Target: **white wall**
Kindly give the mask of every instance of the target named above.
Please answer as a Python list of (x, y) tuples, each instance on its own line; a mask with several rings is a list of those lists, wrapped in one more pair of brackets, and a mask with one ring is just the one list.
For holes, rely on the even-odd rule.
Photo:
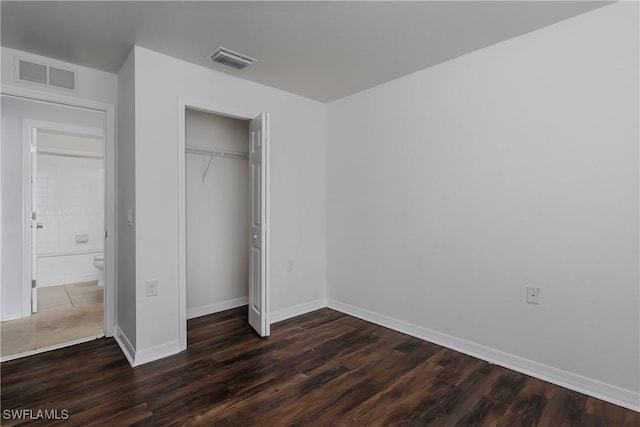
[[(137, 349), (141, 351), (178, 340), (178, 202), (177, 157), (178, 97), (183, 96), (242, 110), (271, 113), (271, 233), (271, 311), (275, 311), (324, 298), (326, 269), (325, 140), (325, 105), (314, 101), (198, 66), (141, 48), (135, 47), (135, 121), (136, 255)], [(145, 282), (150, 279), (158, 279), (158, 296), (146, 298)], [(294, 261), (294, 270), (288, 273), (286, 267), (288, 258)]]
[(38, 258), (38, 265), (37, 282), (39, 288), (59, 285), (95, 281), (99, 279), (99, 271), (93, 264), (95, 256), (104, 252), (95, 250), (94, 252), (62, 256), (47, 256)]
[[(54, 150), (63, 150), (65, 153), (85, 156), (104, 157), (104, 139), (100, 136), (96, 136), (76, 134), (67, 133), (59, 131), (45, 130), (39, 132), (38, 139), (38, 148), (43, 149), (50, 148)], [(99, 129), (98, 131), (103, 131)]]
[[(135, 56), (132, 50), (122, 67), (118, 75), (118, 131), (117, 154), (117, 222), (118, 226), (117, 245), (117, 306), (116, 324), (125, 336), (129, 345), (133, 347), (130, 351), (134, 351), (136, 344), (136, 281), (135, 222), (136, 218), (135, 205), (135, 116)], [(131, 210), (132, 223), (128, 224), (127, 210)], [(118, 340), (117, 331), (115, 335)]]
[[(634, 392), (640, 391), (638, 204), (639, 111), (638, 106), (638, 3), (617, 3), (464, 56), (329, 104), (328, 109), (328, 298), (393, 318)], [(541, 305), (526, 304), (526, 285), (541, 287)]]
[[(248, 296), (248, 279), (249, 263), (248, 250), (250, 219), (250, 185), (248, 160), (214, 157), (208, 169), (203, 183), (202, 176), (210, 158), (202, 155), (186, 154), (186, 253), (187, 301), (188, 317), (219, 311), (220, 307), (229, 308), (230, 304), (236, 305)], [(249, 152), (249, 121), (195, 111), (187, 110), (185, 120), (186, 144), (218, 151)]]

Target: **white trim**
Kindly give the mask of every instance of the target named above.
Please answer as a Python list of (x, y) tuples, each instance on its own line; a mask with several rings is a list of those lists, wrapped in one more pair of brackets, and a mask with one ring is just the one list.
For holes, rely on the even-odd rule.
[(636, 411), (640, 411), (640, 393), (625, 389), (518, 356), (430, 329), (409, 323), (355, 306), (330, 299), (327, 299), (327, 307), (344, 313), (397, 331), (427, 341), (464, 353), (483, 360), (584, 394)]
[(185, 132), (186, 128), (185, 119), (187, 108), (193, 110), (246, 120), (251, 120), (260, 113), (245, 111), (230, 107), (212, 103), (192, 97), (179, 96), (177, 100), (178, 116), (177, 154), (178, 168), (178, 217), (179, 223), (178, 250), (179, 254), (178, 261), (178, 315), (179, 347), (180, 351), (187, 349), (187, 318), (186, 295), (186, 182), (185, 174), (186, 172), (185, 161), (186, 137)]
[(82, 126), (71, 125), (64, 123), (42, 120), (36, 119), (24, 118), (22, 122), (27, 122), (31, 128), (38, 128), (47, 131), (62, 132), (66, 134), (70, 134), (100, 138), (104, 138), (104, 129)]
[(48, 252), (41, 252), (37, 254), (37, 258), (41, 258), (62, 257), (71, 256), (96, 254), (103, 254), (103, 251), (99, 249), (96, 250), (92, 249), (86, 250), (74, 250), (70, 251)]
[(21, 353), (0, 357), (0, 362), (4, 362), (20, 358), (34, 355), (46, 352), (63, 348), (70, 346), (87, 342), (102, 338), (104, 337), (104, 334), (98, 334), (98, 335), (86, 337), (70, 341), (63, 343), (41, 348), (36, 349)]
[(175, 340), (165, 343), (135, 352), (134, 362), (131, 367), (135, 367), (176, 354), (182, 351), (179, 345), (179, 340)]
[(99, 111), (105, 111), (109, 109), (115, 110), (114, 105), (75, 96), (70, 96), (66, 93), (62, 94), (28, 88), (7, 84), (1, 84), (1, 93), (7, 95), (21, 98), (25, 98), (36, 101), (46, 103), (53, 103), (85, 109), (91, 109)]
[(271, 221), (271, 131), (271, 115), (267, 113), (263, 115), (266, 122), (265, 127), (265, 137), (263, 145), (263, 151), (262, 166), (265, 171), (265, 180), (263, 197), (265, 205), (265, 217), (263, 225), (264, 237), (262, 244), (262, 250), (266, 251), (264, 271), (265, 277), (265, 303), (264, 312), (267, 335), (270, 335), (270, 326), (272, 321), (271, 312), (271, 229), (270, 225)]
[(93, 159), (103, 159), (104, 157), (101, 153), (88, 151), (74, 150), (54, 148), (44, 147), (40, 147), (35, 149), (40, 154), (56, 156), (69, 157), (77, 157)]
[(260, 112), (244, 110), (219, 104), (213, 103), (192, 97), (179, 97), (178, 100), (180, 105), (189, 109), (206, 113), (211, 113), (227, 117), (245, 120), (251, 120), (260, 114)]
[(119, 346), (121, 350), (131, 366), (135, 365), (134, 364), (135, 356), (135, 349), (126, 335), (120, 328), (117, 324), (114, 329), (114, 335), (113, 337)]
[(38, 281), (38, 288), (48, 287), (71, 284), (88, 282), (95, 281), (99, 281), (99, 273), (95, 273), (79, 276), (66, 276), (62, 278), (57, 278), (52, 280), (42, 281), (43, 280)]
[(323, 308), (327, 307), (327, 301), (325, 297), (320, 299), (300, 304), (275, 311), (271, 313), (270, 320), (271, 324), (273, 324), (282, 321), (305, 314)]
[(15, 314), (4, 317), (3, 316), (0, 320), (2, 322), (8, 321), (15, 320), (22, 318), (22, 314), (20, 313), (16, 314)]
[(179, 96), (178, 101), (178, 150), (177, 154), (178, 164), (178, 201), (179, 205), (178, 214), (179, 223), (178, 250), (179, 254), (178, 261), (178, 296), (179, 346), (181, 350), (187, 349), (187, 324), (186, 291), (186, 176), (186, 167), (185, 163), (186, 159), (186, 155), (185, 151), (186, 145), (186, 126), (185, 122), (187, 102)]
[[(103, 112), (105, 116), (104, 131), (105, 187), (105, 227), (107, 234), (104, 251), (105, 255), (105, 305), (104, 315), (105, 335), (109, 337), (114, 335), (114, 329), (116, 322), (116, 299), (117, 285), (116, 281), (117, 261), (115, 249), (117, 245), (117, 206), (116, 165), (115, 161), (117, 153), (115, 105), (104, 103), (57, 93), (53, 93), (10, 85), (2, 84), (0, 92), (4, 95), (27, 99), (36, 102), (48, 104), (58, 104), (73, 108), (88, 109)], [(23, 222), (28, 218), (23, 211)], [(23, 209), (25, 204), (30, 200), (23, 200)], [(23, 225), (23, 233), (27, 234), (25, 227)], [(22, 249), (29, 252), (28, 246)]]
[(22, 255), (22, 309), (21, 307), (22, 317), (29, 317), (32, 313), (32, 289), (31, 285), (32, 275), (32, 264), (31, 253), (32, 239), (30, 226), (31, 222), (31, 216), (30, 212), (32, 203), (31, 184), (32, 175), (31, 158), (31, 154), (32, 134), (27, 120), (23, 119), (21, 123), (22, 141), (22, 209), (22, 227), (21, 231), (22, 237), (22, 245), (21, 249)]
[(230, 309), (240, 307), (248, 304), (248, 297), (242, 297), (206, 305), (190, 308), (187, 309), (187, 319), (191, 319), (216, 313)]

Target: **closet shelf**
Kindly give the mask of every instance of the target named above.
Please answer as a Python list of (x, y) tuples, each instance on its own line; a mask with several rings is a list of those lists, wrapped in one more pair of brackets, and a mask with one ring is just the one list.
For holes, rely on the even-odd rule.
[(204, 183), (205, 178), (214, 157), (230, 158), (234, 159), (247, 160), (249, 159), (249, 154), (244, 152), (222, 151), (213, 150), (201, 147), (193, 146), (185, 146), (185, 153), (192, 154), (208, 156), (210, 157), (208, 162), (202, 174), (202, 182)]

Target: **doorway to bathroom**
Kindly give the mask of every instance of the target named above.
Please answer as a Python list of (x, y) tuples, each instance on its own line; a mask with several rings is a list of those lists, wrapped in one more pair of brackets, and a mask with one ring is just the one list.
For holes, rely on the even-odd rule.
[(24, 119), (23, 128), (30, 139), (31, 187), (31, 243), (31, 316), (3, 324), (2, 356), (16, 355), (104, 336), (104, 143), (103, 130), (96, 128), (84, 128), (56, 123), (48, 123)]
[(75, 294), (75, 284), (93, 283), (98, 288), (104, 286), (104, 143), (102, 130), (87, 128), (83, 129), (40, 124), (28, 121), (24, 124), (29, 130), (31, 137), (31, 213), (32, 299), (31, 304), (32, 313), (37, 313), (40, 306), (43, 310), (52, 304), (52, 294), (58, 295), (54, 300), (64, 300), (60, 287), (65, 287), (68, 298)]
[[(112, 229), (110, 209), (115, 207), (109, 202), (113, 140), (104, 136), (107, 129), (105, 112), (33, 100), (2, 94), (2, 153), (4, 158), (2, 173), (2, 286), (1, 361), (8, 360), (103, 337), (110, 317), (105, 302), (114, 287), (109, 275), (105, 281), (105, 264), (110, 266), (109, 247), (106, 231)], [(16, 185), (18, 176), (22, 178), (22, 188)], [(13, 157), (12, 167), (6, 167)]]

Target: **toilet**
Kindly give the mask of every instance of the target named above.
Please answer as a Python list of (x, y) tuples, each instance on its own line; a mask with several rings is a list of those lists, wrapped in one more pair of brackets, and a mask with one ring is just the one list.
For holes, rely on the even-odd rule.
[(104, 276), (105, 278), (104, 269), (104, 254), (100, 254), (96, 256), (95, 256), (93, 261), (93, 265), (99, 270), (98, 279), (98, 285), (100, 286), (104, 286)]

